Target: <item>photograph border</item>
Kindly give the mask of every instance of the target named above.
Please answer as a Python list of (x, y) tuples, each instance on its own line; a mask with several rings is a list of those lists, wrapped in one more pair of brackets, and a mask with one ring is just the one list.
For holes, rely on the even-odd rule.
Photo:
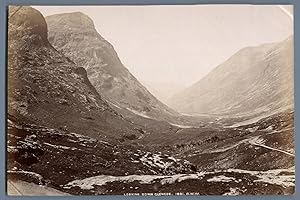
[[(300, 82), (299, 75), (300, 55), (298, 55), (299, 42), (300, 26), (300, 1), (298, 0), (207, 0), (203, 1), (199, 0), (0, 0), (0, 71), (0, 91), (1, 95), (0, 102), (0, 151), (0, 200), (15, 199), (21, 199), (19, 197), (11, 196), (7, 196), (6, 191), (6, 136), (7, 90), (7, 52), (7, 6), (10, 5), (86, 5), (183, 5), (206, 4), (256, 4), (260, 5), (277, 4), (290, 4), (294, 5), (294, 62), (295, 70), (294, 74), (295, 78), (295, 88), (294, 92), (295, 98), (295, 133), (296, 151), (300, 152), (299, 148), (300, 136), (300, 117), (299, 119), (300, 111), (298, 105), (300, 89), (299, 90)], [(255, 199), (263, 199), (267, 200), (280, 199), (300, 199), (299, 186), (300, 183), (297, 171), (299, 170), (299, 159), (296, 153), (295, 162), (296, 160), (296, 179), (295, 194), (285, 196), (281, 195), (255, 196), (231, 196), (227, 197), (223, 196), (163, 196), (157, 197), (143, 196), (111, 196), (107, 195), (99, 196), (86, 196), (56, 197), (48, 196), (50, 197), (25, 196), (21, 198), (25, 200), (34, 198), (47, 200), (54, 199), (112, 199), (161, 199), (163, 200), (168, 199), (212, 199), (242, 199), (246, 200)]]

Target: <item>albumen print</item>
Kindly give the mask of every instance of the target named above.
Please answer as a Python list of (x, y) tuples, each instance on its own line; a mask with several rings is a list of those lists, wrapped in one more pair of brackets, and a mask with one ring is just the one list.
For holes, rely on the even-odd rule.
[(12, 5), (8, 7), (7, 82), (8, 90), (7, 107), (7, 195), (37, 196), (90, 195), (132, 195), (149, 196), (172, 195), (293, 195), (295, 190), (294, 92), (294, 60), (293, 5), (220, 5), (208, 5), (89, 6), (33, 6)]

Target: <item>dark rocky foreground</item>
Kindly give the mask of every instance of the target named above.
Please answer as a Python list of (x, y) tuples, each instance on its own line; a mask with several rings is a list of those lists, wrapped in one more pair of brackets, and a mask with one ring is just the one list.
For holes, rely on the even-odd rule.
[[(31, 124), (18, 124), (9, 119), (8, 138), (8, 179), (13, 180), (22, 180), (48, 186), (67, 193), (78, 195), (116, 194), (121, 195), (214, 195), (263, 194), (293, 194), (295, 189), (294, 146), (290, 136), (294, 135), (291, 126), (293, 118), (291, 113), (260, 120), (259, 122), (238, 129), (246, 135), (238, 140), (225, 143), (221, 140), (203, 140), (204, 149), (199, 148), (191, 148), (184, 150), (179, 150), (175, 144), (173, 151), (170, 155), (165, 153), (163, 147), (154, 151), (146, 145), (118, 145), (62, 130), (51, 129)], [(266, 123), (272, 121), (276, 130), (269, 128)], [(254, 133), (245, 131), (257, 127)]]
[[(118, 176), (125, 176), (129, 174), (136, 174), (141, 175), (145, 174), (154, 175), (158, 174), (167, 175), (181, 173), (191, 173), (195, 171), (195, 167), (189, 162), (185, 160), (176, 159), (168, 155), (159, 152), (153, 153), (148, 152), (142, 147), (136, 147), (128, 145), (121, 145), (111, 144), (107, 142), (93, 139), (89, 137), (64, 131), (52, 129), (32, 124), (17, 125), (15, 122), (9, 121), (8, 130), (8, 176), (10, 180), (15, 178), (44, 185), (44, 183), (53, 187), (62, 189), (63, 185), (71, 181), (104, 174)], [(77, 191), (76, 193), (80, 194), (82, 191)]]

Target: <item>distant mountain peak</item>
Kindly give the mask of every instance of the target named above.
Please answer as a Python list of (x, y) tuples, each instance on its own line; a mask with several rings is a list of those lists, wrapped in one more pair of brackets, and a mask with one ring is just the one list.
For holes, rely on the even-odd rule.
[(257, 46), (243, 48), (217, 67), (213, 69), (210, 73), (193, 85), (182, 92), (177, 94), (169, 99), (168, 105), (181, 112), (192, 114), (198, 113), (221, 114), (235, 114), (253, 112), (266, 112), (273, 109), (284, 108), (288, 106), (293, 107), (293, 92), (294, 88), (293, 81), (293, 70), (294, 66), (293, 59), (293, 44), (292, 35), (286, 39), (277, 43), (268, 43)]
[[(117, 103), (123, 108), (128, 109), (126, 108), (141, 112), (147, 112), (148, 115), (157, 116), (157, 117), (175, 115), (177, 113), (162, 103), (151, 94), (129, 71), (122, 63), (112, 45), (101, 36), (94, 27), (91, 29), (92, 20), (84, 14), (78, 13), (66, 13), (64, 14), (54, 15), (46, 17), (46, 20), (49, 27), (49, 41), (57, 50), (61, 52), (77, 64), (77, 65), (82, 66), (87, 70), (88, 78), (99, 93), (108, 101)], [(81, 24), (86, 20), (89, 21), (84, 25)]]
[(57, 27), (66, 27), (66, 26), (74, 28), (82, 28), (82, 30), (89, 29), (95, 29), (94, 23), (91, 18), (87, 15), (81, 12), (72, 12), (70, 13), (65, 13), (48, 16), (45, 18), (55, 18), (56, 20), (55, 22)]

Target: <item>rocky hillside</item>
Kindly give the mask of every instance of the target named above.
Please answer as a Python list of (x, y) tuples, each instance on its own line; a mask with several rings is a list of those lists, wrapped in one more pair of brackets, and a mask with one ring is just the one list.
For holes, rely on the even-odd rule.
[(287, 194), (292, 195), (295, 190), (295, 180), (293, 126), (293, 112), (264, 119), (256, 123), (225, 130), (214, 136), (210, 134), (207, 139), (195, 140), (188, 144), (181, 140), (176, 140), (183, 145), (176, 144), (183, 159), (179, 159), (164, 153), (156, 151), (151, 152), (147, 151), (140, 146), (126, 145), (115, 145), (78, 134), (49, 128), (32, 124), (21, 125), (14, 121), (8, 120), (8, 143), (7, 147), (8, 163), (7, 175), (10, 181), (23, 181), (38, 184), (40, 188), (51, 188), (75, 195), (97, 195), (104, 194), (123, 195), (129, 193), (137, 195), (149, 194), (156, 195), (230, 195)]
[(49, 31), (48, 37), (50, 42), (57, 50), (61, 52), (77, 64), (84, 67), (87, 71), (88, 77), (91, 82), (98, 92), (107, 100), (123, 108), (127, 108), (141, 113), (141, 112), (148, 116), (160, 118), (163, 116), (171, 116), (176, 114), (176, 112), (167, 107), (158, 100), (134, 77), (122, 63), (112, 45), (107, 41), (97, 32), (91, 19), (86, 15), (80, 12), (73, 12), (75, 13), (58, 14), (46, 17)]
[(49, 127), (71, 131), (75, 131), (96, 138), (109, 136), (111, 138), (117, 138), (127, 134), (131, 135), (136, 133), (132, 123), (126, 120), (111, 108), (100, 96), (88, 80), (86, 70), (82, 67), (76, 64), (52, 47), (47, 38), (47, 25), (43, 16), (36, 10), (30, 7), (10, 7), (9, 11), (8, 54), (8, 110), (9, 118), (13, 118), (20, 122), (31, 122)]
[(294, 87), (293, 83), (294, 73), (293, 37), (289, 38), (279, 43), (267, 44), (255, 47), (248, 47), (239, 51), (225, 62), (217, 67), (205, 77), (184, 91), (172, 97), (169, 101), (173, 108), (185, 113), (192, 113), (229, 114), (256, 112), (264, 112), (281, 108), (293, 107), (294, 95)]

